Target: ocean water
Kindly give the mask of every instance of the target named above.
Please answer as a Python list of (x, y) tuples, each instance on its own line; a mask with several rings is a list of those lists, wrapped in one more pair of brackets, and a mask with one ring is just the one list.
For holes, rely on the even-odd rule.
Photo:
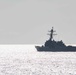
[(34, 46), (35, 45), (0, 45), (0, 75), (76, 75), (76, 52), (37, 52), (37, 51)]

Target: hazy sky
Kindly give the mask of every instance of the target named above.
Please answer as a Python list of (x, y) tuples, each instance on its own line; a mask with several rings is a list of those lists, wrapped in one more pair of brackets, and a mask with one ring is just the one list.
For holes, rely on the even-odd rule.
[(56, 32), (58, 35), (54, 37), (54, 39), (59, 40), (63, 40), (65, 44), (66, 43), (71, 44), (76, 44), (76, 0), (6, 0), (8, 1), (4, 0), (0, 0), (0, 44), (43, 44), (47, 39), (48, 41), (49, 36), (47, 35), (48, 31), (49, 30), (50, 30), (53, 25), (54, 27), (54, 29), (58, 32)]

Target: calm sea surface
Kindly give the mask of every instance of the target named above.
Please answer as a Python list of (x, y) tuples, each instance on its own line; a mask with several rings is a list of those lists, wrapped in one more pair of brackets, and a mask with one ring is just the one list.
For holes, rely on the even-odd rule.
[(37, 52), (34, 46), (35, 45), (0, 45), (0, 75), (76, 75), (76, 52)]

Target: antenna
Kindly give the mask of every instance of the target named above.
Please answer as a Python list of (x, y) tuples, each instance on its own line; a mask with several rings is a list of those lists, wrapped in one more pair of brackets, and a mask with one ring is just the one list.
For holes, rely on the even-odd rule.
[(53, 36), (58, 34), (54, 34), (54, 32), (57, 32), (53, 30), (53, 26), (52, 29), (48, 32), (52, 32), (51, 33), (46, 35), (50, 35), (50, 40), (52, 41), (53, 40)]

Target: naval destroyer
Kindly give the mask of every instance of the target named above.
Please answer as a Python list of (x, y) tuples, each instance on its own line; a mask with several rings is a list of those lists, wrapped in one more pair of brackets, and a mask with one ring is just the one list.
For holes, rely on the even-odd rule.
[(38, 50), (36, 51), (45, 51), (58, 52), (64, 52), (64, 51), (68, 52), (69, 50), (69, 52), (76, 51), (76, 46), (74, 46), (70, 45), (66, 46), (61, 39), (61, 41), (55, 41), (53, 38), (54, 35), (57, 35), (53, 33), (57, 31), (54, 31), (53, 26), (52, 29), (48, 32), (50, 32), (49, 36), (50, 34), (50, 38), (43, 44), (45, 45), (40, 46), (36, 46), (34, 47)]

